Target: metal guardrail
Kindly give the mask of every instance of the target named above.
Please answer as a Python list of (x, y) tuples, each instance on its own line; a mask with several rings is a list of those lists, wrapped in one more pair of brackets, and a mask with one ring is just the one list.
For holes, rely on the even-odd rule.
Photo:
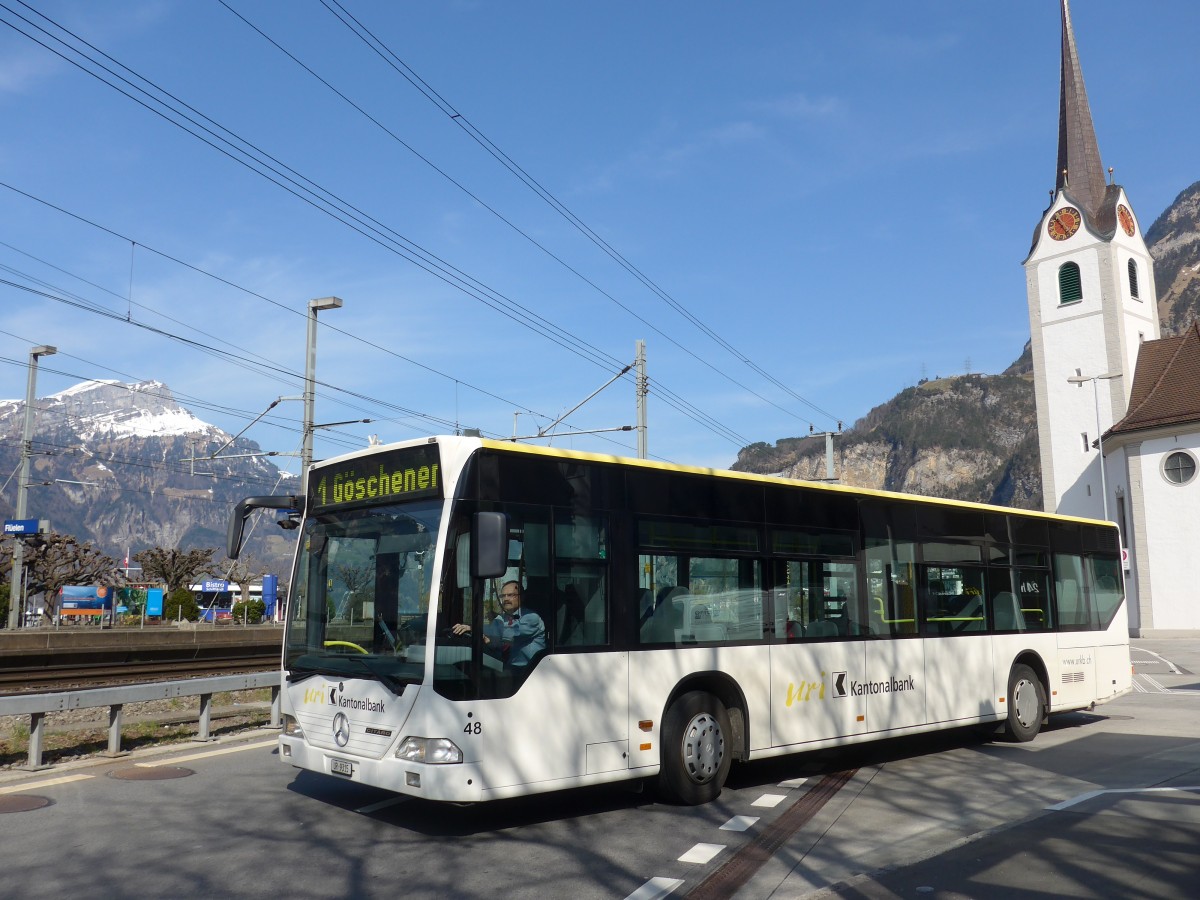
[(211, 741), (212, 696), (217, 693), (271, 687), (270, 727), (278, 728), (281, 722), (280, 709), (281, 672), (267, 672), (77, 690), (54, 693), (0, 697), (0, 716), (30, 715), (30, 729), (27, 769), (46, 768), (42, 761), (47, 713), (84, 708), (109, 707), (108, 745), (106, 755), (120, 756), (121, 731), (124, 705), (135, 702), (194, 696), (201, 697), (197, 741)]

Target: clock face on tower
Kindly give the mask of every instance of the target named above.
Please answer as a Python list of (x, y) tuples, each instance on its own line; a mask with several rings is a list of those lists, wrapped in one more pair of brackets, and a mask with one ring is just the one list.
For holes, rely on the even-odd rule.
[(1047, 232), (1052, 239), (1060, 241), (1068, 239), (1076, 233), (1080, 226), (1082, 219), (1080, 212), (1073, 207), (1068, 206), (1060, 209), (1053, 214), (1047, 224)]
[(1125, 233), (1129, 236), (1133, 236), (1135, 231), (1135, 222), (1132, 214), (1128, 208), (1122, 204), (1118, 204), (1117, 209), (1117, 216), (1120, 224)]

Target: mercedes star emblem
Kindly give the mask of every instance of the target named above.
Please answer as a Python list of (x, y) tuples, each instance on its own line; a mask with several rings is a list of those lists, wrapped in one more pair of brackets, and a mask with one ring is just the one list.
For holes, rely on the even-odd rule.
[(350, 735), (350, 728), (348, 720), (344, 713), (339, 712), (335, 716), (333, 722), (333, 731), (335, 741), (339, 747), (345, 747), (349, 741)]

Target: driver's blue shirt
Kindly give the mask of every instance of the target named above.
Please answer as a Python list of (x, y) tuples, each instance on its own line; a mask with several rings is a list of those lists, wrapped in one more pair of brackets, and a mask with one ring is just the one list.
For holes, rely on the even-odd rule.
[(502, 654), (505, 661), (511, 666), (527, 666), (536, 654), (546, 648), (546, 630), (542, 619), (537, 613), (519, 609), (513, 614), (501, 613), (484, 628), (490, 643), (488, 649)]

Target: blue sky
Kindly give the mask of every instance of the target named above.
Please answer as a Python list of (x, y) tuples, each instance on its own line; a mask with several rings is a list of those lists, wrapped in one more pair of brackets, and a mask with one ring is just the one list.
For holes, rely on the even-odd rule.
[[(29, 346), (49, 342), (60, 351), (40, 364), (41, 396), (88, 378), (160, 379), (198, 416), (237, 433), (276, 398), (301, 393), (307, 300), (336, 294), (346, 306), (321, 315), (316, 421), (374, 418), (374, 423), (317, 432), (317, 458), (364, 445), (370, 433), (388, 442), (470, 426), (500, 437), (535, 432), (600, 387), (647, 341), (651, 456), (676, 462), (727, 467), (742, 445), (847, 425), (921, 377), (1004, 370), (1029, 336), (1022, 261), (1054, 180), (1060, 21), (1055, 1), (973, 2), (750, 3), (372, 2), (365, 0), (191, 0), (187, 2), (5, 2), (0, 19), (33, 33), (19, 13), (80, 48), (58, 25), (144, 78), (375, 222), (377, 239), (366, 237), (123, 95), (5, 24), (0, 43), (0, 398), (23, 397)], [(1200, 173), (1195, 94), (1200, 5), (1182, 1), (1077, 0), (1071, 10), (1103, 160), (1126, 188), (1144, 228)], [(621, 380), (569, 417), (578, 430), (633, 424), (634, 387)], [(298, 450), (301, 403), (287, 400), (246, 433), (267, 450)], [(467, 129), (472, 126), (608, 246), (589, 239), (487, 152)], [(404, 258), (404, 246), (435, 256), (473, 284), (474, 297)], [(632, 434), (561, 437), (556, 445), (633, 454)], [(330, 11), (349, 12), (394, 54), (389, 64)], [(479, 300), (484, 290), (520, 306), (504, 315)], [(554, 341), (522, 324), (528, 315), (561, 332)], [(434, 103), (401, 74), (397, 58), (440, 100)]]

